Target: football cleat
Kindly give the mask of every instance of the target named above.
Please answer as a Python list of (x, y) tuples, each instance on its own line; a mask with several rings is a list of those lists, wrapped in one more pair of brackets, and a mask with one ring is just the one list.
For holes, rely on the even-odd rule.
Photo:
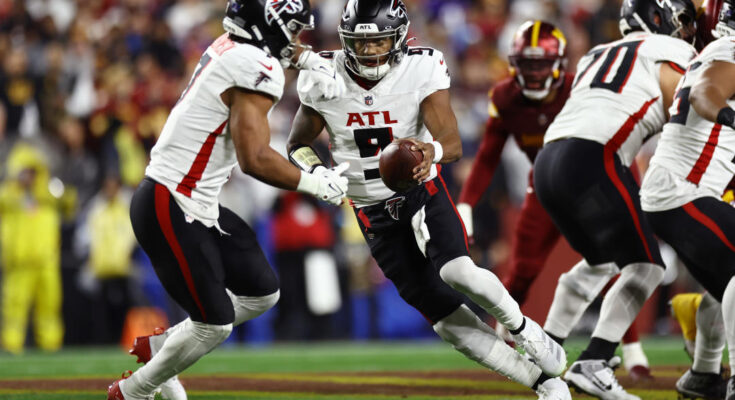
[(145, 363), (149, 362), (153, 355), (151, 350), (150, 341), (150, 336), (155, 336), (162, 335), (165, 331), (165, 329), (161, 327), (156, 327), (152, 335), (140, 336), (135, 339), (132, 347), (128, 353), (137, 357), (137, 363)]
[(585, 393), (603, 400), (641, 400), (638, 396), (628, 393), (618, 382), (613, 370), (620, 364), (620, 358), (616, 356), (609, 361), (601, 360), (579, 360), (574, 362), (564, 375), (564, 380), (578, 391)]
[(512, 336), (515, 341), (536, 363), (543, 372), (551, 376), (558, 376), (563, 372), (566, 367), (566, 354), (562, 346), (550, 338), (536, 322), (524, 316), (525, 322), (525, 328), (520, 332)]
[(669, 302), (672, 315), (679, 323), (685, 343), (685, 350), (689, 357), (693, 359), (694, 349), (694, 344), (697, 330), (696, 325), (696, 313), (702, 299), (702, 293), (683, 293), (675, 295)]
[(538, 386), (536, 392), (539, 396), (538, 400), (572, 400), (571, 394), (567, 385), (563, 380), (557, 377), (557, 378), (548, 379)]
[(628, 370), (628, 375), (633, 381), (635, 383), (651, 381), (655, 380), (655, 377), (651, 373), (651, 371), (649, 367), (642, 365), (636, 365)]
[(729, 378), (727, 382), (727, 386), (725, 400), (735, 400), (735, 376), (733, 376)]
[(132, 371), (129, 370), (122, 373), (121, 379), (117, 380), (108, 386), (107, 400), (139, 400), (124, 396), (120, 387), (120, 382), (128, 378), (132, 375)]
[(676, 381), (675, 388), (679, 395), (679, 399), (719, 400), (725, 397), (727, 381), (723, 379), (720, 374), (710, 373), (700, 373), (689, 369)]
[[(155, 353), (151, 347), (150, 338), (154, 336), (158, 336), (165, 333), (165, 328), (159, 327), (154, 329), (154, 333), (152, 335), (142, 336), (136, 338), (132, 347), (129, 351), (130, 354), (136, 356), (138, 363), (148, 363)], [(188, 398), (185, 389), (176, 375), (159, 386), (156, 390), (164, 400), (187, 400)]]

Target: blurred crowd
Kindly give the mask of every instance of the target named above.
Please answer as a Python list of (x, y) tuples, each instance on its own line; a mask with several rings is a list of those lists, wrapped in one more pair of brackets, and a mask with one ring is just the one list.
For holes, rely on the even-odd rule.
[[(167, 300), (144, 254), (137, 247), (128, 216), (130, 194), (143, 177), (148, 154), (204, 49), (222, 33), (225, 0), (0, 0), (0, 252), (2, 292), (0, 328), (3, 349), (15, 353), (22, 352), (30, 320), (37, 347), (54, 351), (63, 344), (118, 342), (126, 329), (142, 324), (140, 319), (174, 323), (183, 317)], [(286, 194), (235, 171), (222, 193), (221, 202), (254, 226), (282, 280), (282, 298), (277, 309), (259, 325), (234, 337), (290, 339), (398, 337), (413, 334), (409, 319), (395, 314), (402, 304), (371, 260), (351, 212), (323, 205), (294, 193)], [(569, 69), (592, 45), (618, 38), (619, 0), (407, 0), (412, 45), (427, 45), (443, 50), (452, 75), (452, 98), (466, 156), (443, 172), (452, 193), (457, 194), (472, 162), (487, 116), (487, 90), (508, 74), (506, 56), (514, 29), (528, 18), (556, 22), (569, 39)], [(503, 166), (476, 211), (475, 254), (484, 265), (502, 264), (506, 256), (503, 215), (522, 201), (529, 164), (511, 143), (503, 155)], [(302, 37), (318, 51), (340, 47), (336, 29), (345, 0), (311, 0), (317, 28)], [(293, 85), (287, 84), (285, 95), (271, 115), (272, 146), (281, 152), (299, 101)], [(419, 333), (430, 331), (418, 315)], [(165, 314), (138, 312), (151, 306)], [(297, 75), (288, 71), (289, 82)]]

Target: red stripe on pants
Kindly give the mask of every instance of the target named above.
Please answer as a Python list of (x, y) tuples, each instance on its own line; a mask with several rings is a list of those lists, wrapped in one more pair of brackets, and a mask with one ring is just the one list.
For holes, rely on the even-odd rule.
[(186, 283), (188, 289), (201, 313), (204, 323), (207, 319), (205, 311), (199, 299), (193, 280), (189, 266), (174, 232), (171, 221), (169, 207), (170, 193), (167, 188), (159, 184), (155, 184), (155, 206), (156, 214), (159, 224), (169, 246), (174, 254)]
[(455, 205), (449, 193), (446, 185), (441, 175), (437, 175), (445, 191), (445, 193), (456, 215), (459, 220), (462, 227), (463, 233), (463, 237), (467, 252), (469, 253), (469, 249), (468, 240), (464, 223), (460, 215), (457, 210)]
[(735, 253), (735, 246), (729, 241), (724, 233), (714, 221), (695, 207), (697, 206), (690, 202), (682, 206), (683, 210), (690, 216), (697, 221), (706, 227), (711, 231), (731, 250)]
[(648, 258), (651, 263), (655, 263), (652, 256), (649, 246), (641, 227), (638, 213), (628, 192), (627, 189), (620, 179), (615, 169), (614, 156), (617, 151), (627, 139), (637, 123), (641, 120), (651, 105), (657, 101), (658, 97), (654, 97), (642, 105), (638, 111), (629, 117), (608, 143), (604, 147), (604, 162), (606, 173), (611, 181), (617, 189), (624, 201), (633, 220), (637, 232), (644, 246)]

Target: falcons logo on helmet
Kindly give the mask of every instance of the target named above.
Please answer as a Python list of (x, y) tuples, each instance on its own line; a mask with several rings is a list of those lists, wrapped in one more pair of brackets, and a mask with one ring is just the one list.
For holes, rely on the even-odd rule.
[(393, 0), (390, 11), (389, 10), (389, 15), (394, 18), (396, 17), (400, 18), (404, 18), (406, 15), (406, 8), (404, 3), (400, 0)]
[(399, 220), (399, 209), (404, 205), (405, 201), (405, 196), (398, 197), (387, 200), (385, 204), (385, 208), (390, 216), (397, 221)]
[[(266, 23), (270, 25), (274, 19), (275, 15), (279, 15), (285, 11), (289, 14), (295, 14), (302, 11), (304, 7), (302, 0), (268, 0), (266, 7), (264, 7)], [(273, 9), (273, 12), (269, 11)]]

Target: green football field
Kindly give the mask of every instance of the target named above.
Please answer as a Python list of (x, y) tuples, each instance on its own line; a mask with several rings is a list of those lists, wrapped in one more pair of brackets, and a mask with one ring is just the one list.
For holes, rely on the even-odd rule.
[[(483, 369), (439, 341), (403, 341), (399, 342), (358, 342), (279, 345), (257, 348), (242, 346), (226, 346), (213, 351), (180, 376), (192, 400), (225, 400), (274, 399), (278, 400), (321, 399), (446, 400), (537, 399), (531, 391)], [(69, 348), (54, 355), (31, 351), (22, 356), (0, 355), (0, 399), (19, 400), (104, 399), (107, 385), (127, 369), (136, 370), (134, 359), (119, 348)], [(689, 363), (680, 338), (644, 339), (644, 348), (653, 367), (655, 382), (632, 386), (623, 368), (617, 371), (622, 384), (642, 398), (652, 400), (677, 399), (672, 385)], [(585, 340), (572, 340), (565, 346), (571, 362), (586, 344)], [(573, 398), (587, 398), (574, 392)]]

